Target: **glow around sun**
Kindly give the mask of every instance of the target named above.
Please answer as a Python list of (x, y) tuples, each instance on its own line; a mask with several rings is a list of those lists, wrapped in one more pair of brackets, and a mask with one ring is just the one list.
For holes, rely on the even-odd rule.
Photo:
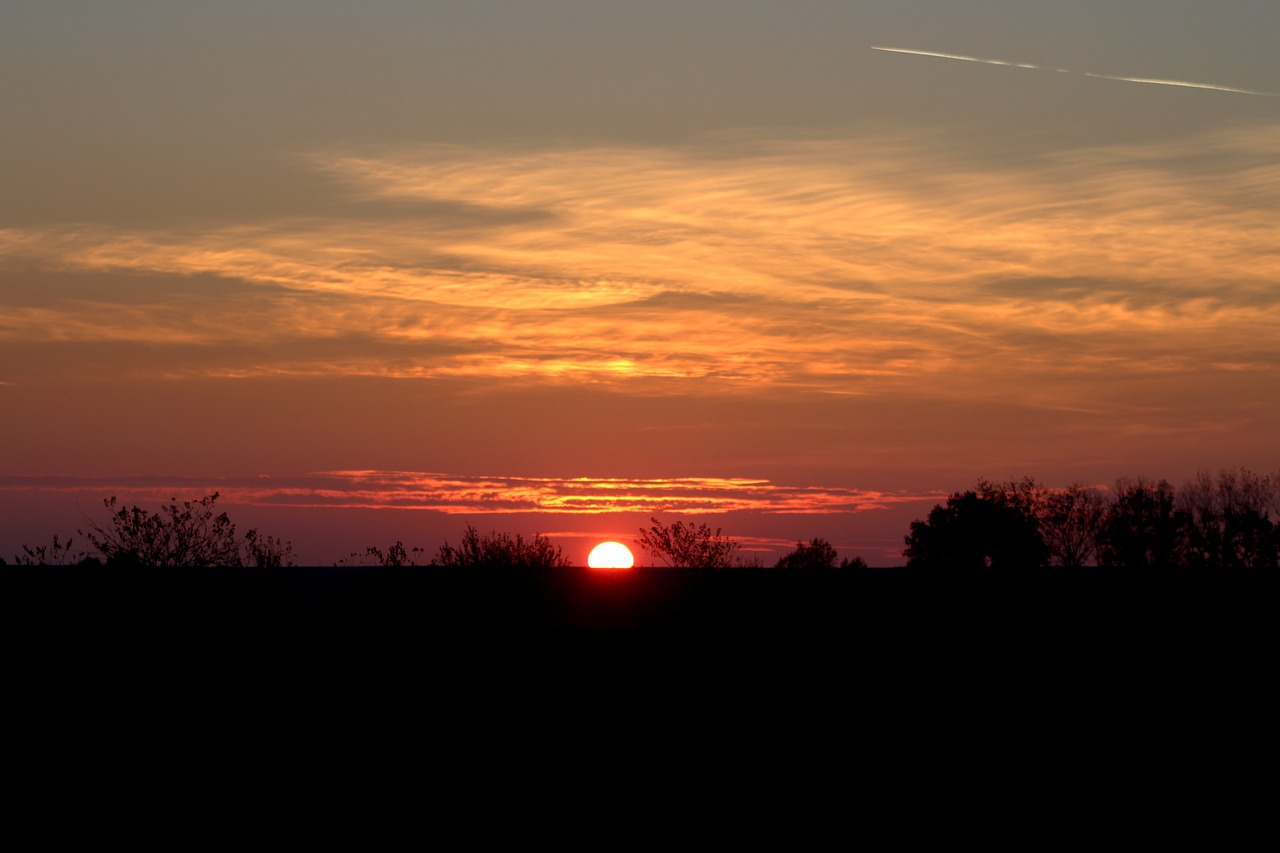
[(590, 553), (588, 559), (588, 567), (599, 569), (624, 569), (633, 567), (634, 561), (632, 553), (625, 545), (612, 541), (608, 541), (598, 544)]

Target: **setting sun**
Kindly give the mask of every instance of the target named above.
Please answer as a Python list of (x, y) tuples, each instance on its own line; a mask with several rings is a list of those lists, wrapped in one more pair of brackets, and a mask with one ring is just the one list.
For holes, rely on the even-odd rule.
[(630, 550), (623, 544), (609, 540), (598, 545), (590, 552), (588, 559), (589, 568), (608, 569), (620, 569), (631, 568), (635, 562)]

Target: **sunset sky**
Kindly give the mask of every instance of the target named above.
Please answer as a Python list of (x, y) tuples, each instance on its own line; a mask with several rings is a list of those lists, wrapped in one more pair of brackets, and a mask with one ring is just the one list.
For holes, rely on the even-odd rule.
[(551, 536), (577, 564), (604, 537), (631, 543), (650, 515), (719, 526), (770, 563), (797, 539), (819, 536), (875, 565), (897, 565), (908, 524), (952, 490), (1028, 474), (1054, 487), (1143, 474), (1180, 483), (1201, 470), (1280, 471), (1280, 96), (1280, 13), (1276, 0), (885, 0), (363, 0), (112, 0), (5, 0), (0, 22), (0, 558), (105, 517), (102, 496), (148, 505), (220, 491), (234, 521), (292, 539), (302, 562), (323, 564), (395, 539), (433, 551), (465, 526)]

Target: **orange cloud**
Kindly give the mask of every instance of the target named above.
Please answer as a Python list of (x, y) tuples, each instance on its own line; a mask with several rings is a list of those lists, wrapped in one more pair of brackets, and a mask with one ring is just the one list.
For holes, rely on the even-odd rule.
[(436, 473), (369, 470), (324, 472), (302, 477), (194, 481), (169, 478), (159, 481), (0, 477), (0, 491), (82, 492), (96, 489), (118, 495), (124, 501), (161, 502), (179, 494), (220, 492), (225, 503), (260, 506), (427, 510), (450, 514), (487, 514), (542, 513), (576, 515), (619, 513), (711, 514), (744, 511), (778, 514), (834, 514), (866, 511), (937, 498), (940, 494), (913, 494), (830, 487), (781, 485), (764, 479), (699, 477), (638, 479), (604, 478), (548, 478), (505, 476), (459, 476)]
[[(173, 291), (133, 300), (107, 289), (96, 298), (37, 302), (0, 313), (0, 342), (96, 341), (213, 347), (208, 358), (138, 368), (167, 376), (346, 375), (503, 378), (602, 384), (688, 379), (844, 393), (920, 389), (939, 395), (1032, 399), (1055, 377), (1054, 405), (1087, 406), (1092, 398), (1069, 379), (1150, 370), (1177, 372), (1215, 364), (1272, 375), (1280, 368), (1280, 302), (1273, 285), (1280, 277), (1280, 171), (1273, 162), (1280, 124), (1155, 145), (1097, 148), (1046, 154), (1033, 163), (982, 163), (894, 137), (776, 142), (714, 140), (702, 148), (566, 147), (522, 151), (435, 146), (381, 154), (314, 156), (309, 162), (379, 216), (299, 216), (181, 231), (82, 225), (0, 231), (8, 269), (167, 277)], [(249, 284), (223, 296), (183, 299), (184, 282), (195, 275)], [(455, 218), (415, 215), (414, 202), (464, 211)]]

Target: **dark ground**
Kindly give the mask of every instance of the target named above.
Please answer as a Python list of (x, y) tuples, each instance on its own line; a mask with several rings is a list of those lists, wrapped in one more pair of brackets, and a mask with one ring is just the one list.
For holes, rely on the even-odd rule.
[(742, 645), (799, 649), (867, 658), (921, 657), (1150, 656), (1166, 661), (1216, 655), (1250, 657), (1275, 645), (1278, 578), (1265, 574), (1108, 569), (1042, 570), (964, 575), (925, 575), (904, 570), (636, 569), (626, 571), (331, 567), (263, 569), (137, 569), (9, 566), (0, 569), (3, 616), (13, 648), (78, 648), (189, 649), (217, 654), (241, 648), (352, 649), (431, 655), (446, 649), (559, 645), (565, 649), (680, 644), (686, 648)]
[[(5, 731), (11, 781), (20, 779), (26, 803), (47, 804), (62, 822), (71, 791), (111, 792), (110, 820), (124, 831), (162, 804), (182, 817), (184, 834), (248, 815), (292, 815), (313, 829), (341, 821), (354, 796), (417, 822), (447, 818), (457, 801), (479, 803), (499, 826), (515, 802), (539, 802), (545, 832), (560, 832), (585, 799), (606, 805), (619, 838), (661, 815), (687, 812), (746, 831), (780, 817), (778, 802), (798, 799), (803, 821), (782, 821), (788, 838), (819, 820), (857, 834), (866, 821), (882, 820), (903, 838), (926, 830), (967, 837), (1091, 837), (1121, 815), (1145, 838), (1152, 826), (1195, 827), (1213, 838), (1264, 806), (1255, 773), (1270, 774), (1275, 752), (1276, 577), (1092, 570), (930, 577), (899, 570), (823, 571), (637, 569), (629, 572), (331, 568), (164, 570), (2, 567), (0, 577), (4, 640)], [(1227, 824), (1204, 809), (1212, 795), (1235, 811)]]

